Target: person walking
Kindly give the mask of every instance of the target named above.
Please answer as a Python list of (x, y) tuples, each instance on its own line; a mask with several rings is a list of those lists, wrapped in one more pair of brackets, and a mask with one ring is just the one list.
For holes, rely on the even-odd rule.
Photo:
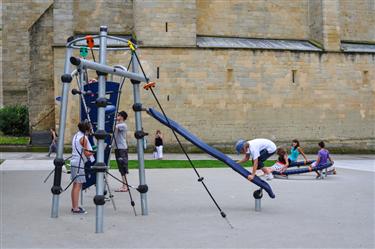
[(49, 147), (49, 151), (47, 155), (49, 158), (51, 154), (52, 153), (56, 153), (57, 149), (57, 137), (58, 137), (56, 132), (54, 128), (50, 128), (51, 142), (51, 143)]

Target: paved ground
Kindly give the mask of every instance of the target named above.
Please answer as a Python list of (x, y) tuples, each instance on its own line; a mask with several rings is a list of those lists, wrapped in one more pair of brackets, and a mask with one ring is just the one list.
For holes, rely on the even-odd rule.
[[(55, 155), (54, 153), (50, 158), (46, 156), (47, 153), (22, 152), (21, 152), (0, 152), (0, 159), (9, 159), (16, 160), (14, 159), (27, 160), (53, 160)], [(359, 154), (354, 155), (350, 154), (336, 155), (331, 155), (334, 160), (375, 160), (375, 155), (365, 154)], [(173, 153), (167, 153), (163, 155), (165, 160), (186, 160), (185, 154)], [(195, 153), (190, 155), (191, 159), (198, 160), (211, 159), (216, 160), (216, 159), (204, 153)], [(137, 154), (131, 153), (129, 155), (129, 159), (137, 159)], [(145, 155), (145, 159), (153, 159), (152, 154), (146, 153)], [(229, 156), (235, 159), (242, 157), (235, 154), (229, 154)], [(307, 155), (308, 159), (316, 159), (316, 155)], [(72, 154), (64, 154), (65, 159)], [(114, 154), (112, 154), (113, 160), (114, 158)], [(277, 158), (274, 155), (273, 158)]]
[[(52, 178), (44, 185), (43, 181), (50, 169), (38, 170), (38, 165), (46, 167), (52, 163), (43, 155), (31, 154), (32, 159), (20, 158), (15, 155), (3, 154), (2, 158), (8, 159), (0, 166), (1, 222), (0, 248), (374, 248), (375, 216), (374, 217), (375, 177), (373, 156), (359, 156), (335, 157), (339, 175), (329, 177), (323, 180), (315, 180), (313, 174), (294, 176), (287, 180), (276, 179), (270, 182), (276, 194), (276, 199), (269, 199), (266, 195), (262, 200), (262, 212), (255, 212), (252, 193), (256, 188), (230, 169), (199, 169), (201, 175), (233, 225), (234, 229), (230, 228), (212, 203), (191, 169), (147, 170), (147, 182), (150, 188), (148, 195), (149, 216), (134, 216), (127, 193), (115, 193), (115, 201), (119, 210), (114, 211), (110, 202), (105, 205), (104, 234), (95, 234), (95, 208), (92, 199), (95, 194), (94, 188), (84, 193), (84, 205), (89, 213), (83, 216), (70, 215), (70, 192), (63, 193), (60, 198), (59, 219), (50, 218)], [(131, 170), (129, 181), (137, 186), (138, 176), (137, 170)], [(139, 194), (134, 192), (137, 212), (140, 213)], [(69, 175), (64, 175), (62, 183), (65, 187), (69, 181)], [(116, 188), (120, 185), (111, 179), (111, 188)], [(10, 170), (16, 166), (23, 170)]]
[[(47, 157), (45, 153), (29, 153), (7, 152), (0, 152), (0, 159), (7, 160), (0, 166), (0, 171), (3, 170), (52, 170), (54, 167), (53, 163), (54, 157)], [(368, 171), (372, 171), (375, 172), (375, 155), (354, 155), (347, 154), (343, 155), (330, 155), (336, 163), (336, 167)], [(189, 157), (193, 160), (216, 160), (216, 159), (206, 154), (189, 154)], [(164, 154), (164, 160), (186, 160), (185, 154)], [(129, 154), (129, 160), (137, 160), (137, 154)], [(231, 154), (230, 157), (236, 160), (240, 159), (242, 155)], [(145, 154), (145, 160), (153, 160), (152, 154)], [(315, 159), (316, 155), (307, 155), (308, 159)], [(71, 154), (65, 154), (63, 158), (68, 158)], [(115, 159), (113, 153), (111, 159)], [(276, 159), (275, 155), (270, 159)], [(368, 162), (367, 164), (360, 162)]]

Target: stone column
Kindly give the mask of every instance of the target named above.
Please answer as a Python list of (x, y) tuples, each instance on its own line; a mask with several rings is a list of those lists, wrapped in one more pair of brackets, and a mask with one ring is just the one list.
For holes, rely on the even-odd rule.
[(309, 6), (308, 4), (309, 12), (309, 16), (310, 38), (311, 40), (321, 44), (326, 51), (340, 51), (340, 33), (339, 10), (339, 0), (309, 0)]
[(29, 36), (30, 52), (29, 56), (30, 60), (30, 68), (29, 83), (27, 89), (30, 126), (32, 133), (35, 131), (44, 131), (48, 134), (49, 128), (54, 127), (54, 102), (53, 79), (53, 52), (52, 48), (53, 32), (53, 5), (51, 5), (29, 29)]
[(324, 46), (325, 50), (330, 51), (340, 51), (340, 33), (339, 10), (339, 1), (337, 0), (324, 0), (322, 1), (323, 7), (323, 32)]
[(74, 32), (74, 12), (73, 14), (74, 7), (73, 0), (55, 0), (54, 3), (53, 16), (54, 32), (53, 40), (54, 46), (59, 45), (65, 46), (68, 37), (72, 36)]

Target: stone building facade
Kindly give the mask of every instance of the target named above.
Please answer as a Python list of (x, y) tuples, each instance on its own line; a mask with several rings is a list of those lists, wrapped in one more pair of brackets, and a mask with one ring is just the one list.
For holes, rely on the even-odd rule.
[[(267, 137), (273, 139), (280, 145), (285, 145), (294, 138), (300, 139), (305, 147), (316, 148), (316, 142), (322, 139), (326, 140), (332, 149), (343, 150), (375, 151), (375, 28), (375, 0), (294, 0), (246, 0), (231, 1), (219, 0), (173, 0), (169, 1), (137, 0), (92, 1), (76, 0), (44, 0), (16, 1), (4, 0), (2, 4), (2, 89), (2, 104), (7, 105), (20, 102), (29, 105), (31, 130), (44, 130), (53, 125), (59, 125), (59, 107), (54, 97), (61, 95), (60, 75), (63, 71), (66, 38), (73, 35), (96, 34), (100, 25), (107, 25), (110, 34), (135, 36), (140, 44), (138, 52), (145, 70), (157, 84), (156, 92), (168, 115), (208, 143), (220, 147), (231, 147), (237, 138)], [(70, 94), (66, 138), (68, 144), (79, 120), (78, 99)], [(132, 89), (129, 83), (124, 86), (120, 108), (129, 112), (129, 128), (134, 130), (134, 121), (131, 108), (133, 102)], [(176, 143), (168, 130), (144, 114), (144, 129), (152, 134), (159, 128), (165, 133), (165, 143), (172, 145)], [(306, 42), (316, 49), (306, 50), (290, 47), (265, 48), (261, 45), (268, 42), (282, 45), (290, 41), (298, 43)], [(127, 53), (113, 52), (108, 55), (108, 64), (127, 64), (130, 58)], [(214, 44), (222, 38), (229, 38), (226, 46), (202, 45), (201, 40), (209, 37)], [(144, 106), (157, 106), (149, 92), (145, 91), (141, 95)], [(241, 41), (255, 41), (260, 47), (239, 47), (232, 44)], [(129, 135), (130, 144), (136, 140)]]

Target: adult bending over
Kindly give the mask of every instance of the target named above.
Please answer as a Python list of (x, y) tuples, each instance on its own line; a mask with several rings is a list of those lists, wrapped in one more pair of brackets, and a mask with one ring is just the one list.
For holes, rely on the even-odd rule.
[(253, 162), (253, 166), (252, 173), (248, 177), (248, 181), (252, 181), (255, 175), (257, 170), (260, 169), (265, 173), (267, 179), (272, 179), (273, 177), (272, 173), (266, 168), (264, 168), (264, 162), (271, 156), (275, 153), (276, 149), (276, 145), (270, 140), (261, 138), (257, 138), (252, 140), (246, 141), (242, 139), (238, 140), (236, 144), (235, 143), (235, 148), (238, 154), (244, 153), (246, 155), (243, 159), (238, 161), (238, 163), (243, 163), (248, 161), (251, 155)]

